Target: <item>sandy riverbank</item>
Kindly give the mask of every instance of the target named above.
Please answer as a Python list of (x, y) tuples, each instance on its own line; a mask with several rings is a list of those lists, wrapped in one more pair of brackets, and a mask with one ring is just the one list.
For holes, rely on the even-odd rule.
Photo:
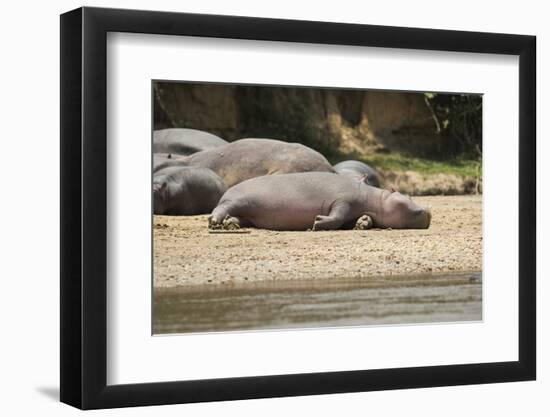
[(202, 284), (230, 285), (236, 282), (294, 279), (365, 278), (370, 276), (433, 273), (453, 271), (480, 271), (482, 267), (482, 196), (439, 196), (435, 197), (416, 197), (415, 201), (424, 206), (431, 206), (433, 215), (432, 224), (428, 230), (386, 230), (310, 232), (278, 232), (250, 229), (250, 233), (230, 234), (210, 234), (207, 228), (207, 216), (176, 217), (154, 216), (154, 286), (159, 287), (169, 287)]

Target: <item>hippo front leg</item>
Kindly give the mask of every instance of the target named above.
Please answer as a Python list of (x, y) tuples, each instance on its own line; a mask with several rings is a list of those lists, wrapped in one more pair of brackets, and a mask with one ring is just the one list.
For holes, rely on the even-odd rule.
[(331, 210), (328, 216), (322, 215), (317, 215), (314, 222), (312, 230), (314, 231), (325, 230), (334, 230), (338, 229), (345, 223), (347, 215), (350, 209), (348, 204), (335, 204)]
[(357, 230), (365, 230), (369, 229), (373, 227), (373, 220), (371, 216), (367, 214), (363, 215), (357, 219), (354, 229)]

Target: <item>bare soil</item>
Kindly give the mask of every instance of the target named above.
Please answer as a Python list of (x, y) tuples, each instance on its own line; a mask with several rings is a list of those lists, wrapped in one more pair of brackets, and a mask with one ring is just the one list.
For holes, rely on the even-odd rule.
[(381, 276), (469, 271), (480, 271), (482, 267), (482, 196), (456, 196), (414, 197), (415, 201), (424, 206), (430, 206), (432, 211), (432, 224), (428, 230), (383, 230), (379, 229), (314, 232), (278, 232), (255, 229), (242, 229), (235, 233), (210, 233), (207, 227), (207, 216), (154, 216), (154, 287), (169, 287), (199, 285), (231, 285), (237, 283), (276, 280), (307, 280), (365, 278)]

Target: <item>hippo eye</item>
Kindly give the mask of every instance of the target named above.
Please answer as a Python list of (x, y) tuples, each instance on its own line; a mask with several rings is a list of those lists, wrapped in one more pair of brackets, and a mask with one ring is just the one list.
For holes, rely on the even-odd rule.
[(400, 199), (394, 202), (396, 208), (403, 209), (408, 207), (408, 202)]

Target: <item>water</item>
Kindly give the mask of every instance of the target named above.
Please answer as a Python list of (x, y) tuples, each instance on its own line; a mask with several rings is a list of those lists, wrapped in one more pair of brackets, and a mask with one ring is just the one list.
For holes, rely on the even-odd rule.
[(154, 296), (153, 334), (172, 333), (209, 332), (262, 329), (308, 328), (392, 324), (474, 321), (482, 320), (482, 296), (481, 273), (462, 273), (447, 275), (396, 276), (361, 279), (336, 279), (328, 281), (273, 281), (261, 283), (248, 283), (229, 286), (203, 286), (156, 289)]

